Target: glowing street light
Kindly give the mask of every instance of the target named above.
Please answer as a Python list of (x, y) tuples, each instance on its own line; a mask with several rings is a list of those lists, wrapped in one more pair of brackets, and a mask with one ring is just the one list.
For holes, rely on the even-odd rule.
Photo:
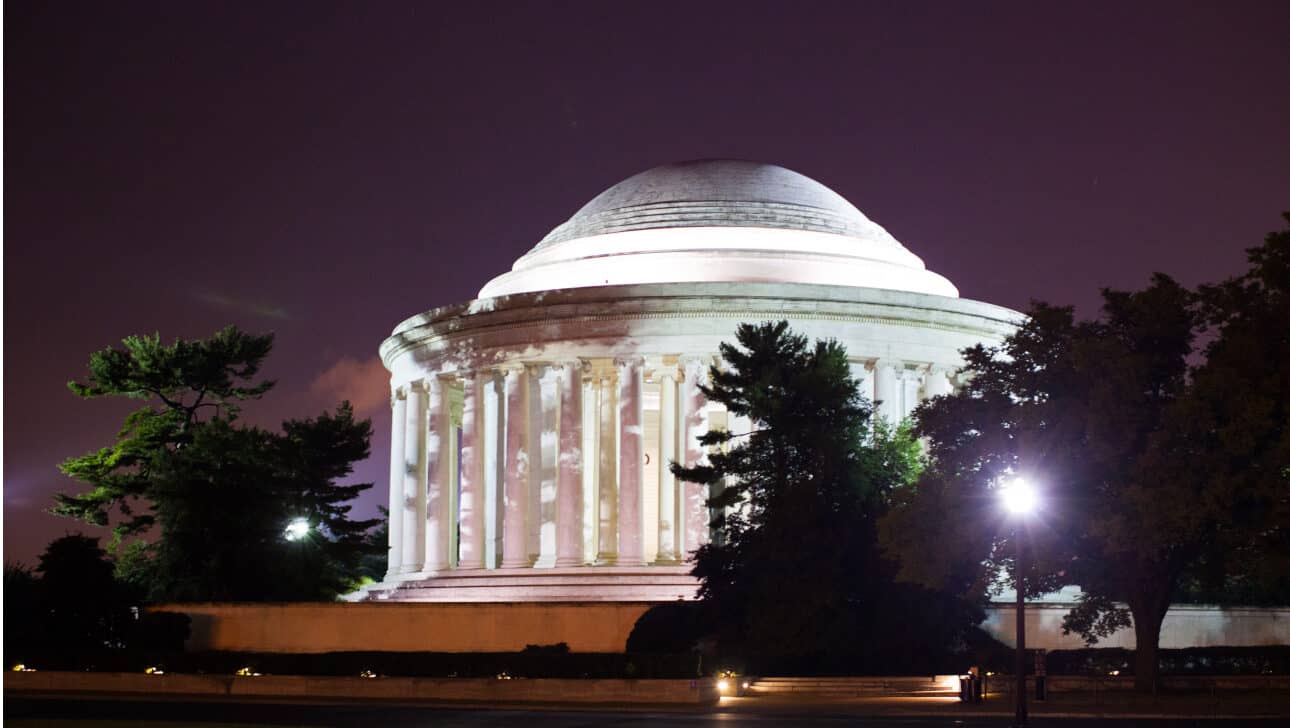
[(1036, 492), (1029, 482), (1022, 478), (1015, 478), (1001, 489), (1000, 496), (1006, 510), (1011, 514), (1015, 516), (1023, 517), (1033, 512), (1038, 507), (1038, 497)]
[(296, 541), (302, 539), (307, 536), (310, 530), (310, 526), (307, 520), (303, 518), (296, 518), (286, 526), (284, 535), (287, 541)]
[(1023, 576), (1026, 571), (1023, 546), (1024, 520), (1039, 507), (1038, 492), (1023, 478), (1017, 477), (1005, 484), (999, 492), (1004, 508), (1014, 520), (1014, 542), (1016, 550), (1014, 568), (1014, 576), (1016, 596), (1016, 660), (1015, 664), (1016, 682), (1016, 709), (1014, 723), (1015, 728), (1024, 728), (1029, 724), (1026, 705), (1024, 585)]

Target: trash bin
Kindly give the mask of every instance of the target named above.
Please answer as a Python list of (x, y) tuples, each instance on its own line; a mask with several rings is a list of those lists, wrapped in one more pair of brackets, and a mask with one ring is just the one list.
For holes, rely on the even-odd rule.
[(959, 675), (960, 693), (960, 701), (966, 703), (973, 702), (974, 691), (972, 685), (972, 679), (970, 675)]

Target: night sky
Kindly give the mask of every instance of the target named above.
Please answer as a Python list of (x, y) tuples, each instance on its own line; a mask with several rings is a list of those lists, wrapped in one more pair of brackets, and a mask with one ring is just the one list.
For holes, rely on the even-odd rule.
[(1138, 287), (1157, 269), (1191, 284), (1240, 272), (1246, 248), (1259, 244), (1290, 203), (1290, 4), (1283, 2), (1170, 2), (523, 3), (276, 3), (7, 2), (4, 13), (4, 559), (31, 563), (50, 539), (85, 526), (43, 513), (54, 491), (78, 487), (56, 471), (57, 462), (109, 443), (133, 402), (79, 401), (64, 384), (83, 375), (89, 353), (135, 332), (199, 338), (229, 323), (278, 336), (266, 371), (279, 385), (249, 416), (258, 424), (314, 415), (346, 396), (374, 420), (373, 456), (356, 475), (377, 483), (354, 511), (368, 517), (388, 496), (388, 382), (376, 348), (399, 320), (432, 307), (465, 300), (604, 187), (657, 164), (693, 158), (733, 157), (781, 164), (833, 187), (970, 297), (1020, 309), (1035, 297), (1095, 312), (1099, 286)]

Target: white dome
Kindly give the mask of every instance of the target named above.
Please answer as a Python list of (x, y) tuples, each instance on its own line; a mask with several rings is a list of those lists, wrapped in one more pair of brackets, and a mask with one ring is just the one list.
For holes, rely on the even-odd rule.
[(490, 281), (479, 293), (479, 298), (558, 289), (627, 284), (693, 282), (769, 282), (825, 284), (889, 289), (958, 297), (958, 291), (947, 279), (927, 270), (920, 259), (836, 192), (805, 176), (779, 166), (734, 160), (698, 160), (655, 167), (618, 183), (593, 199), (515, 263), (511, 271)]

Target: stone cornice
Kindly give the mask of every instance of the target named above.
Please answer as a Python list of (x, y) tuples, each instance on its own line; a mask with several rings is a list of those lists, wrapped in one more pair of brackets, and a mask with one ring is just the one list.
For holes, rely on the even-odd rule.
[(989, 339), (1000, 339), (1022, 320), (1022, 315), (1004, 308), (969, 300), (894, 291), (834, 286), (765, 284), (750, 283), (737, 286), (718, 284), (664, 284), (576, 289), (510, 296), (435, 309), (404, 321), (381, 346), (381, 356), (387, 366), (402, 353), (437, 342), (495, 334), (520, 329), (549, 327), (553, 324), (587, 325), (614, 322), (726, 318), (737, 321), (780, 318), (872, 324), (967, 333)]

